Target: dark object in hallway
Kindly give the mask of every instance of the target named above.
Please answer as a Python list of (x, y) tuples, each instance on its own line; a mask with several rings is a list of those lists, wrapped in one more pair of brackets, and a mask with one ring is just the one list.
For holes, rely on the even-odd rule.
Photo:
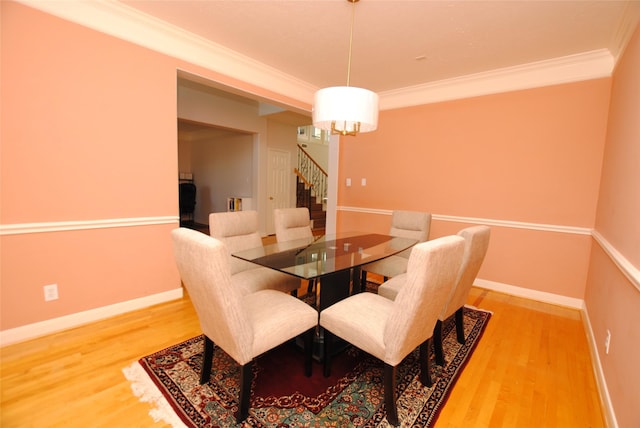
[(193, 222), (193, 216), (195, 208), (196, 202), (196, 186), (191, 182), (184, 182), (179, 184), (179, 202), (180, 220), (181, 226), (184, 221), (182, 217), (186, 217), (186, 222)]

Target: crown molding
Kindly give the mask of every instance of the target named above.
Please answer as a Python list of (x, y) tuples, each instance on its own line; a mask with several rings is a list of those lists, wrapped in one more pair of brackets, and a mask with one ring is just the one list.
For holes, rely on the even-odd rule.
[(615, 63), (617, 64), (619, 59), (622, 55), (637, 26), (640, 22), (640, 2), (636, 1), (627, 1), (624, 12), (620, 20), (620, 23), (617, 30), (613, 36), (611, 43), (613, 55), (615, 59)]
[[(317, 87), (243, 55), (127, 6), (112, 0), (91, 1), (73, 0), (54, 2), (35, 0), (17, 0), (28, 6), (61, 18), (185, 61), (233, 78), (283, 95), (311, 106)], [(532, 88), (607, 77), (612, 75), (615, 59), (609, 50), (602, 49), (579, 54), (438, 81), (379, 93), (381, 110), (385, 110)], [(616, 36), (622, 41), (629, 35), (627, 30)]]
[(57, 1), (27, 0), (17, 0), (22, 4), (72, 22), (115, 37), (188, 62), (236, 79), (282, 94), (309, 105), (316, 90), (315, 86), (280, 71), (274, 68), (156, 18), (138, 11), (124, 4), (110, 0), (93, 1), (79, 0)]
[(583, 53), (511, 67), (438, 81), (379, 93), (380, 99), (380, 109), (385, 110), (479, 96), (580, 81), (608, 77), (612, 75), (614, 64), (614, 58), (607, 48)]

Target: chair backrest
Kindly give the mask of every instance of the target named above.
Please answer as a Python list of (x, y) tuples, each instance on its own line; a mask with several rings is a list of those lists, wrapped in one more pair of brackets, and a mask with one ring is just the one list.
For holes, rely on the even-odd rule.
[(274, 209), (274, 218), (276, 237), (278, 243), (300, 239), (313, 237), (311, 226), (309, 210), (305, 207), (299, 208), (292, 208)]
[(464, 239), (458, 236), (452, 235), (421, 243), (415, 245), (409, 259), (406, 276), (406, 281), (393, 302), (393, 307), (384, 331), (385, 353), (385, 362), (391, 365), (396, 365), (415, 348), (432, 336), (435, 325), (442, 310), (450, 296), (460, 269), (464, 247)]
[(442, 321), (450, 316), (465, 304), (472, 285), (476, 278), (487, 252), (490, 236), (490, 228), (487, 226), (474, 226), (460, 230), (457, 235), (463, 237), (465, 241), (463, 260), (452, 295), (440, 318)]
[(198, 231), (185, 228), (177, 228), (171, 232), (175, 259), (182, 281), (188, 292), (197, 314), (203, 333), (241, 365), (252, 359), (253, 333), (248, 315), (242, 304), (242, 296), (239, 288), (231, 286), (228, 251), (222, 242)]
[(246, 270), (258, 267), (254, 264), (231, 256), (231, 253), (262, 246), (262, 239), (258, 230), (258, 216), (256, 211), (239, 211), (210, 213), (209, 218), (209, 223), (210, 235), (224, 243), (228, 251), (230, 259), (231, 273), (234, 274)]
[[(391, 222), (390, 235), (399, 237), (415, 239), (421, 242), (427, 241), (429, 236), (431, 220), (432, 216), (431, 213), (411, 211), (396, 210), (392, 212), (392, 218)], [(408, 258), (411, 252), (411, 248), (398, 254), (400, 256)]]

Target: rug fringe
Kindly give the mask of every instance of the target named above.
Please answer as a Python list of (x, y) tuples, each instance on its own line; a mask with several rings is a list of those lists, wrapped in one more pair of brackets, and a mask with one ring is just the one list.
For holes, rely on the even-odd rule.
[(139, 363), (136, 361), (129, 366), (122, 369), (125, 378), (130, 382), (133, 393), (142, 402), (152, 403), (153, 408), (148, 412), (155, 422), (162, 421), (170, 425), (174, 428), (186, 428), (186, 426), (174, 411), (166, 399), (159, 390)]
[(475, 306), (469, 304), (465, 304), (464, 307), (472, 309), (478, 311), (488, 313), (492, 315), (493, 315), (493, 311), (485, 309), (479, 308)]

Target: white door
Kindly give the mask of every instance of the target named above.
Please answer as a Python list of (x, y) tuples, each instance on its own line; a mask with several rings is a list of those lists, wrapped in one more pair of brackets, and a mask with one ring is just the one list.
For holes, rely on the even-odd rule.
[(275, 234), (275, 229), (273, 215), (273, 210), (277, 208), (290, 208), (291, 180), (293, 173), (290, 161), (290, 152), (282, 150), (272, 149), (268, 149), (268, 172), (267, 203), (266, 228), (268, 234)]

